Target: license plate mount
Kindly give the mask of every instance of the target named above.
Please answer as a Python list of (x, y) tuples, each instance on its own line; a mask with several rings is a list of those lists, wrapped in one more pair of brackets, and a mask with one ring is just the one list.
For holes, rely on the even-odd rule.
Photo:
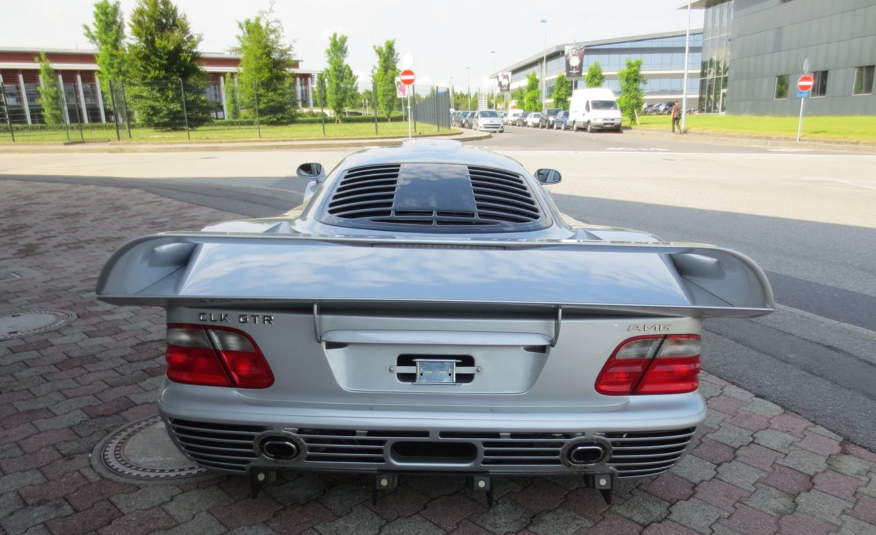
[(456, 380), (456, 367), (460, 360), (454, 359), (414, 359), (417, 368), (416, 373), (415, 384), (432, 385), (454, 385), (458, 384)]

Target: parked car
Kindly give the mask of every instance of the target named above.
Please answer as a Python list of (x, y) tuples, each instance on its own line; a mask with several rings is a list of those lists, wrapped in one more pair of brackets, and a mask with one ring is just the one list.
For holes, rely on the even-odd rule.
[(522, 109), (511, 109), (508, 113), (503, 122), (507, 125), (517, 125), (517, 119), (525, 113)]
[(568, 112), (564, 110), (562, 110), (555, 115), (553, 122), (553, 129), (565, 130), (567, 128)]
[(520, 127), (527, 126), (526, 122), (530, 112), (524, 111), (519, 115), (516, 117), (514, 125)]
[(542, 126), (546, 128), (552, 128), (556, 115), (563, 109), (559, 108), (548, 108), (542, 115), (543, 119)]
[(469, 129), (473, 128), (474, 116), (476, 112), (472, 111), (464, 112), (462, 120), (462, 127)]
[(474, 121), (474, 129), (486, 131), (504, 133), (504, 125), (500, 116), (496, 110), (479, 110), (476, 114)]
[(542, 118), (541, 112), (530, 112), (526, 119), (526, 127), (539, 127), (541, 123), (541, 116)]
[(380, 490), (394, 490), (398, 475), (470, 475), (475, 490), (491, 491), (494, 476), (582, 476), (608, 501), (619, 480), (657, 476), (678, 464), (706, 419), (707, 406), (698, 389), (703, 321), (710, 318), (762, 316), (774, 310), (773, 296), (764, 272), (748, 256), (715, 246), (661, 241), (650, 233), (568, 221), (546, 194), (547, 187), (562, 180), (558, 170), (540, 169), (531, 174), (515, 160), (454, 141), (429, 139), (352, 153), (327, 174), (320, 163), (302, 164), (297, 175), (310, 181), (303, 207), (275, 217), (215, 224), (200, 231), (150, 235), (129, 241), (109, 258), (99, 277), (95, 294), (112, 305), (166, 308), (166, 375), (157, 392), (157, 407), (172, 442), (188, 460), (216, 472), (249, 477), (253, 498), (282, 471), (371, 474)]
[(615, 96), (612, 90), (605, 88), (587, 88), (575, 90), (572, 95), (569, 114), (573, 132), (585, 127), (588, 132), (610, 129), (618, 132), (622, 132), (622, 115)]

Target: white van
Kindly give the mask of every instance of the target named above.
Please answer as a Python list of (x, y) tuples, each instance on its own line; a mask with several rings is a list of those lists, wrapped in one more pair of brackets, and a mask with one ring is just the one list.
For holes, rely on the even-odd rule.
[(574, 132), (584, 127), (589, 133), (597, 129), (604, 130), (609, 129), (621, 132), (622, 115), (616, 98), (612, 90), (605, 88), (588, 88), (575, 90), (571, 98), (568, 124)]
[(516, 124), (518, 118), (524, 114), (524, 110), (520, 109), (511, 109), (504, 118), (504, 124), (508, 125), (512, 125)]

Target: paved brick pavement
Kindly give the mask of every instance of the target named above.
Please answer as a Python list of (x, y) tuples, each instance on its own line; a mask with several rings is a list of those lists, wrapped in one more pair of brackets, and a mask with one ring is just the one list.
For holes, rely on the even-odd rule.
[(582, 533), (635, 534), (876, 534), (876, 455), (715, 377), (704, 374), (702, 388), (711, 408), (706, 425), (689, 455), (673, 471), (652, 479), (622, 483), (610, 508), (576, 477), (504, 478), (496, 482), (497, 506), (488, 511), (482, 494), (465, 490), (459, 478), (402, 477), (400, 487), (371, 506), (369, 480), (358, 476), (287, 474), (254, 501), (247, 499), (247, 483), (243, 478), (217, 477), (197, 483), (142, 487), (102, 479), (90, 466), (88, 454), (105, 435), (125, 423), (155, 413), (155, 389), (162, 373), (164, 320), (162, 310), (113, 307), (95, 301), (96, 274), (110, 253), (127, 239), (154, 231), (196, 227), (235, 216), (135, 191), (95, 187), (0, 181), (0, 272), (17, 269), (28, 276), (0, 284), (0, 314), (23, 310), (64, 309), (77, 313), (78, 320), (58, 330), (0, 342), (0, 531), (13, 535), (182, 533), (289, 534), (565, 534)]

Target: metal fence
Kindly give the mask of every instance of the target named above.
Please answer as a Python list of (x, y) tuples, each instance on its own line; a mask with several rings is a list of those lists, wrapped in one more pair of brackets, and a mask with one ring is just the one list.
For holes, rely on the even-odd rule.
[[(179, 80), (132, 82), (111, 81), (102, 90), (93, 85), (84, 92), (81, 85), (65, 84), (54, 101), (37, 89), (27, 92), (25, 106), (18, 86), (0, 85), (0, 142), (37, 142), (142, 141), (146, 142), (251, 139), (298, 139), (328, 137), (407, 136), (406, 111), (399, 99), (390, 118), (386, 117), (375, 86), (367, 115), (361, 110), (347, 109), (343, 117), (335, 118), (327, 108), (324, 89), (314, 88), (313, 109), (300, 109), (296, 87), (292, 81), (255, 84), (245, 87), (236, 81), (221, 86), (200, 81)], [(425, 136), (450, 128), (449, 117), (450, 101), (448, 89), (418, 86), (416, 96), (412, 101), (412, 118), (423, 125), (413, 131)]]
[(414, 98), (416, 105), (412, 106), (412, 118), (418, 123), (435, 126), (439, 131), (443, 129), (450, 131), (450, 119), (451, 101), (449, 88), (444, 88), (433, 86), (421, 86), (414, 86)]

